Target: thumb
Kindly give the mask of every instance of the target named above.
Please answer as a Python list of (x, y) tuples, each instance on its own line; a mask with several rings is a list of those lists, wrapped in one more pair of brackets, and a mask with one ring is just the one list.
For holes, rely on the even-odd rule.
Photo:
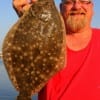
[(30, 0), (33, 2), (39, 1), (37, 0)]

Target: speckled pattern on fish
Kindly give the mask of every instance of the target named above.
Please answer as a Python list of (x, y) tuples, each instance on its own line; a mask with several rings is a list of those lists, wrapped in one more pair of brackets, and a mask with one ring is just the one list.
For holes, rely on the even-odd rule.
[(17, 100), (31, 100), (30, 95), (31, 97), (31, 93), (33, 93), (33, 95), (41, 90), (48, 80), (55, 74), (64, 67), (65, 61), (66, 45), (65, 34), (66, 33), (65, 30), (63, 21), (60, 16), (56, 8), (53, 0), (40, 0), (32, 5), (32, 6), (13, 26), (7, 34), (4, 40), (2, 51), (3, 53), (3, 60), (9, 76), (15, 88), (19, 91), (19, 95), (17, 98)]

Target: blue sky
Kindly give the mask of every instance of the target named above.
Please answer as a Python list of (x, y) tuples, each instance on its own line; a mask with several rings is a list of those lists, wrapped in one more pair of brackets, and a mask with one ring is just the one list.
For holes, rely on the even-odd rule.
[[(12, 25), (18, 20), (18, 16), (17, 15), (13, 9), (12, 4), (12, 0), (1, 0), (0, 3), (0, 14), (1, 12), (0, 17), (0, 51), (2, 47), (2, 43), (5, 36), (9, 30)], [(100, 20), (99, 22), (100, 18), (100, 10), (99, 12), (100, 6), (100, 0), (93, 0), (94, 2), (94, 8), (95, 14), (93, 18), (92, 25), (94, 27), (100, 28)], [(60, 0), (55, 0), (57, 7), (59, 7)]]

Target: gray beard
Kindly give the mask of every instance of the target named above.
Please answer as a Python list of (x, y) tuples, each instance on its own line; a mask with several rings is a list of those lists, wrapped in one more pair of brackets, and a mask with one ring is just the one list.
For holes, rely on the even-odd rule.
[(84, 28), (87, 22), (87, 18), (84, 16), (83, 16), (80, 18), (79, 19), (74, 17), (75, 16), (71, 16), (69, 15), (65, 22), (66, 26), (66, 30), (67, 34), (79, 32), (82, 28)]

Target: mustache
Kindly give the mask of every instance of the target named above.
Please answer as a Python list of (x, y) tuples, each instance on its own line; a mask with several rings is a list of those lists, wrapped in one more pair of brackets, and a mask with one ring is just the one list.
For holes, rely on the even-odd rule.
[(69, 15), (73, 15), (77, 14), (84, 15), (86, 14), (86, 12), (78, 10), (73, 10), (75, 11), (70, 11)]

